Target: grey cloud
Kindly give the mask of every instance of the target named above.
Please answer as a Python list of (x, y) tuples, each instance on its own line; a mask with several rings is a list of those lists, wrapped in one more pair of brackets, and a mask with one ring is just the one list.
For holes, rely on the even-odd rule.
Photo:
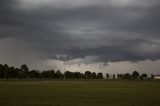
[[(35, 3), (34, 5), (28, 4), (25, 6), (32, 6), (23, 8), (17, 0), (14, 0), (14, 5), (10, 5), (12, 4), (11, 0), (7, 1), (3, 0), (1, 2), (0, 12), (1, 16), (0, 21), (0, 37), (4, 38), (7, 37), (14, 37), (20, 39), (25, 39), (38, 53), (43, 59), (48, 59), (52, 58), (55, 59), (57, 55), (68, 55), (69, 60), (70, 59), (84, 58), (87, 56), (98, 56), (95, 61), (101, 61), (105, 62), (110, 61), (136, 61), (149, 59), (152, 60), (160, 59), (160, 50), (159, 52), (160, 44), (159, 32), (160, 26), (160, 14), (159, 16), (160, 3), (156, 0), (152, 0), (152, 2), (149, 0), (137, 0), (126, 2), (125, 0), (119, 4), (115, 2), (109, 0), (108, 2), (101, 0), (101, 3), (94, 0), (87, 0), (77, 3), (72, 0), (68, 0), (68, 5), (64, 5), (61, 1), (48, 1), (48, 4), (43, 2), (44, 5)], [(70, 7), (69, 3), (75, 4), (73, 7), (69, 8)], [(36, 8), (31, 8), (31, 7), (36, 5)], [(59, 7), (55, 5), (58, 3)]]

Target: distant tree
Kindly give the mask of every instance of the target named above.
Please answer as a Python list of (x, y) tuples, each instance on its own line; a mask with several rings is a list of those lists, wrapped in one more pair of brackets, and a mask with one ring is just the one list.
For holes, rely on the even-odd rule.
[(21, 65), (22, 72), (23, 71), (24, 71), (28, 72), (29, 70), (28, 66), (25, 64)]
[(15, 68), (13, 66), (9, 68), (9, 78), (16, 78), (18, 73), (17, 73)]
[(4, 70), (5, 78), (7, 78), (8, 80), (9, 76), (9, 67), (6, 63), (4, 66)]
[(42, 71), (41, 73), (41, 77), (44, 78), (50, 78), (50, 75), (48, 71)]
[(41, 77), (44, 78), (48, 78), (49, 79), (54, 78), (58, 78), (58, 77), (55, 72), (54, 70), (46, 70), (48, 71), (44, 71), (41, 73)]
[(83, 78), (82, 74), (79, 72), (74, 72), (74, 78), (81, 79)]
[(151, 75), (151, 79), (154, 79), (154, 75), (152, 73)]
[(83, 73), (81, 73), (81, 79), (85, 79), (85, 74)]
[(115, 74), (113, 74), (113, 79), (115, 79)]
[(107, 72), (106, 77), (106, 79), (109, 79), (109, 74)]
[(65, 78), (70, 79), (79, 79), (83, 78), (82, 73), (78, 72), (73, 72), (67, 71), (63, 74), (65, 74)]
[(142, 80), (146, 79), (147, 78), (147, 74), (143, 73), (139, 78)]
[(72, 79), (70, 78), (74, 78), (74, 73), (69, 71), (67, 71), (63, 74), (65, 74), (65, 78)]
[(125, 75), (123, 74), (117, 74), (117, 79), (121, 80), (119, 79), (125, 79)]
[(132, 79), (132, 75), (130, 73), (126, 73), (124, 76), (124, 79), (128, 79), (126, 80)]
[(54, 70), (48, 70), (49, 74), (50, 74), (50, 78), (55, 78), (56, 74)]
[(60, 79), (64, 78), (64, 76), (61, 72), (60, 70), (57, 70), (55, 74), (56, 78)]
[(22, 78), (26, 78), (30, 76), (28, 75), (29, 73), (29, 69), (27, 65), (23, 64), (21, 67), (22, 71), (21, 74)]
[(91, 79), (92, 77), (92, 73), (90, 71), (86, 71), (85, 74), (85, 78), (87, 79)]
[(136, 71), (135, 70), (132, 74), (132, 78), (134, 79), (138, 79), (139, 75), (140, 74)]
[(5, 68), (1, 63), (0, 66), (0, 78), (5, 78)]
[(36, 70), (31, 70), (29, 73), (29, 78), (40, 78), (40, 73)]
[(92, 74), (92, 78), (95, 79), (97, 78), (97, 75), (94, 71)]
[(125, 79), (125, 75), (124, 74), (120, 74), (120, 78), (123, 79)]
[(23, 78), (23, 73), (21, 68), (19, 69), (18, 70), (19, 74), (19, 78)]
[(21, 72), (22, 70), (18, 68), (15, 68), (15, 70), (17, 74), (16, 73), (16, 78), (21, 78)]
[(98, 79), (103, 79), (103, 73), (98, 73), (97, 75)]

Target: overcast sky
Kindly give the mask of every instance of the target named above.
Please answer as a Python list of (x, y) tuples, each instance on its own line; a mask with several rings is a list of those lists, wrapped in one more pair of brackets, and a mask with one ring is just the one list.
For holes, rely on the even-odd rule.
[(0, 0), (0, 64), (6, 64), (13, 65), (18, 67), (22, 64), (27, 64), (32, 69), (34, 68), (43, 70), (44, 69), (64, 69), (63, 60), (63, 55), (67, 55), (67, 69), (73, 71), (81, 71), (83, 72), (87, 70), (99, 72), (100, 71), (107, 73), (107, 72), (114, 73), (131, 72), (136, 70), (147, 73), (160, 73), (160, 35), (160, 0)]

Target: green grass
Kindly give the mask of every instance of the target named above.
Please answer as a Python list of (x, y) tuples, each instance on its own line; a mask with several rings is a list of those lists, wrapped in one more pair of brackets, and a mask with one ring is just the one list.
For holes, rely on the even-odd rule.
[(160, 82), (158, 81), (111, 81), (101, 80), (99, 81), (0, 81), (0, 106), (160, 106)]

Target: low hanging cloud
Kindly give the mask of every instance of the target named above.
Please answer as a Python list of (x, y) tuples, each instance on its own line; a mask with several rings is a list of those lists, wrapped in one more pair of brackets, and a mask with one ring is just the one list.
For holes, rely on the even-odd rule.
[(67, 60), (77, 59), (81, 59), (85, 58), (88, 65), (88, 57), (94, 57), (93, 59), (89, 59), (89, 61), (94, 62), (106, 62), (129, 61), (154, 60), (159, 60), (160, 58), (160, 18), (159, 12), (160, 8), (160, 4), (159, 0), (103, 0), (81, 0), (79, 1), (71, 0), (17, 0), (1, 0), (0, 7), (0, 39), (8, 38), (21, 39), (27, 41), (28, 43), (41, 58), (45, 60), (50, 59), (57, 59), (57, 55), (67, 55)]

